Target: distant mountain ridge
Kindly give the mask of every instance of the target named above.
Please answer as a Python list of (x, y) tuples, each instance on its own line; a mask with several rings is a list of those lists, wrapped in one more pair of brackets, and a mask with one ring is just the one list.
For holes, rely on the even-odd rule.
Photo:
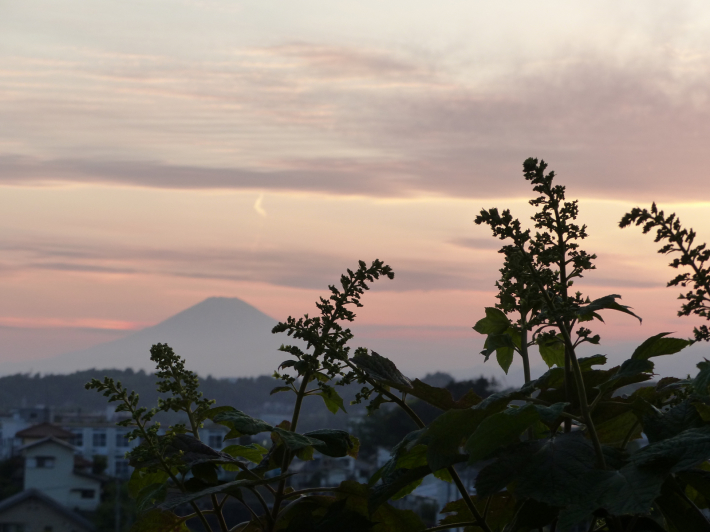
[(239, 298), (211, 297), (153, 326), (141, 330), (121, 339), (101, 344), (85, 349), (42, 360), (33, 360), (0, 364), (0, 374), (31, 372), (64, 374), (94, 368), (105, 369), (109, 368), (143, 370), (151, 372), (155, 369), (149, 358), (149, 348), (156, 343), (167, 343), (181, 356), (186, 359), (186, 367), (202, 376), (211, 375), (215, 377), (239, 377), (271, 374), (287, 355), (278, 351), (278, 347), (286, 341), (284, 335), (272, 335), (271, 330), (277, 321)]

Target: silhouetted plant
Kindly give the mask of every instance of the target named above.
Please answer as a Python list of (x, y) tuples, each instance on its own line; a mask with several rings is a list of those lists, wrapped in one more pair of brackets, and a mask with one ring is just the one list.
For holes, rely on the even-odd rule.
[[(705, 514), (710, 502), (710, 361), (701, 362), (693, 379), (666, 378), (623, 396), (618, 390), (653, 378), (653, 357), (674, 354), (695, 342), (661, 333), (648, 338), (620, 365), (605, 370), (606, 356), (578, 357), (577, 348), (584, 343), (598, 344), (601, 338), (585, 326), (602, 318), (600, 311), (613, 310), (638, 317), (613, 294), (592, 300), (572, 290), (574, 281), (593, 268), (594, 256), (579, 248), (587, 229), (577, 224), (578, 202), (565, 200), (565, 188), (555, 183), (544, 162), (529, 158), (524, 164), (524, 176), (534, 187), (532, 229), (527, 229), (507, 211), (483, 210), (476, 219), (505, 243), (496, 307), (489, 307), (474, 328), (487, 336), (483, 354), (488, 358), (492, 353), (506, 372), (518, 352), (524, 365), (525, 383), (520, 389), (494, 393), (483, 399), (471, 389), (462, 395), (406, 377), (390, 359), (361, 347), (351, 350), (352, 332), (343, 325), (355, 319), (354, 310), (370, 283), (381, 277), (394, 278), (393, 271), (379, 260), (348, 271), (316, 305), (320, 314), (289, 319), (273, 328), (306, 344), (281, 346), (292, 357), (282, 363), (275, 375), (284, 382), (272, 391), (294, 393), (292, 420), (274, 426), (229, 406), (215, 406), (198, 391), (198, 379), (166, 345), (154, 345), (150, 355), (158, 366), (158, 389), (166, 396), (151, 411), (139, 405), (138, 396), (110, 378), (92, 381), (86, 386), (100, 391), (131, 417), (119, 423), (133, 429), (128, 437), (142, 440), (128, 455), (135, 470), (127, 487), (142, 515), (133, 530), (187, 530), (187, 523), (199, 522), (204, 530), (255, 532), (359, 531), (396, 532), (449, 530), (522, 532), (531, 530), (633, 532), (661, 530), (698, 532), (710, 530)], [(327, 429), (298, 433), (299, 417), (305, 398), (318, 395), (333, 414), (346, 408), (335, 387), (356, 382), (362, 387), (354, 402), (366, 402), (371, 413), (387, 402), (410, 418), (413, 430), (393, 446), (389, 461), (365, 485), (349, 480), (337, 486), (316, 486), (295, 491), (287, 486), (293, 460), (312, 460), (315, 452), (332, 457), (358, 456), (359, 441), (346, 431)], [(693, 247), (695, 233), (683, 230), (673, 215), (666, 217), (654, 207), (650, 213), (636, 209), (622, 219), (621, 225), (644, 224), (644, 232), (657, 227), (657, 240), (670, 240), (660, 252), (680, 251), (681, 257), (670, 266), (689, 266), (694, 272), (677, 277), (669, 285), (694, 283), (680, 314), (708, 317), (708, 253), (703, 246)], [(461, 497), (442, 508), (445, 518), (428, 528), (415, 513), (394, 508), (389, 502), (410, 494), (428, 474), (453, 484)], [(200, 441), (199, 429), (207, 418), (230, 429), (225, 439), (269, 433), (272, 445), (267, 449), (256, 444), (229, 446), (218, 452)], [(252, 517), (244, 523), (227, 523), (223, 509), (230, 497), (244, 506)], [(183, 412), (188, 422), (163, 429), (152, 420), (159, 410)], [(535, 380), (530, 373), (530, 355), (535, 348), (550, 369)], [(475, 472), (475, 489), (461, 474)], [(696, 339), (707, 339), (707, 329), (696, 329)], [(224, 480), (219, 470), (236, 473), (233, 480)], [(381, 441), (385, 442), (393, 428), (383, 427)], [(649, 445), (633, 443), (644, 434)]]

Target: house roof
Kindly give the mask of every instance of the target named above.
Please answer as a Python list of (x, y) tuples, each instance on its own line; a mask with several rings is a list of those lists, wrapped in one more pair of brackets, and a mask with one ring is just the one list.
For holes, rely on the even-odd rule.
[(64, 440), (75, 438), (75, 434), (62, 428), (62, 427), (49, 423), (39, 423), (41, 424), (34, 425), (16, 433), (14, 437), (21, 438), (43, 438), (52, 437)]
[(0, 502), (0, 514), (5, 511), (27, 500), (35, 499), (41, 502), (66, 518), (81, 526), (88, 531), (94, 531), (95, 529), (92, 523), (81, 516), (73, 512), (43, 493), (35, 489), (29, 489), (6, 499)]
[(72, 451), (76, 450), (74, 446), (70, 444), (63, 440), (52, 437), (46, 437), (44, 438), (30, 443), (18, 448), (19, 451), (23, 451), (32, 448), (49, 443), (56, 444), (71, 450)]

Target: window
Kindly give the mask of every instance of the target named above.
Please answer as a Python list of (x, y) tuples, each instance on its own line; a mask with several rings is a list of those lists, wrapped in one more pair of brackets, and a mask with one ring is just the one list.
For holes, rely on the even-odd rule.
[(73, 489), (72, 492), (74, 492), (78, 493), (81, 498), (84, 499), (94, 499), (95, 497), (96, 491), (92, 489)]
[(127, 438), (127, 434), (122, 432), (117, 432), (116, 435), (116, 441), (115, 443), (116, 447), (128, 447), (129, 443)]
[(74, 434), (73, 440), (73, 444), (78, 447), (82, 447), (83, 445), (83, 431), (75, 431)]
[(92, 443), (93, 447), (106, 447), (107, 441), (107, 437), (104, 431), (99, 432), (98, 430), (93, 433)]
[(54, 468), (55, 462), (55, 457), (51, 456), (38, 456), (34, 458), (35, 466), (37, 468)]
[(124, 478), (128, 477), (130, 472), (129, 467), (128, 461), (124, 459), (116, 459), (115, 464), (115, 476), (120, 478)]
[(208, 441), (208, 445), (213, 448), (216, 449), (221, 449), (223, 446), (223, 436), (221, 433), (215, 434), (211, 433), (209, 436)]

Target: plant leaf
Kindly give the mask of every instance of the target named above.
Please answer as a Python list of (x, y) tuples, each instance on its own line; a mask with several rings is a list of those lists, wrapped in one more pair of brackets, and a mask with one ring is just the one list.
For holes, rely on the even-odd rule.
[(635, 317), (642, 323), (642, 319), (630, 310), (631, 307), (619, 304), (614, 300), (621, 299), (621, 296), (616, 294), (611, 294), (595, 300), (588, 304), (579, 308), (577, 311), (580, 321), (587, 321), (595, 317), (600, 320), (603, 321), (601, 317), (597, 313), (597, 311), (605, 309), (617, 310)]
[(496, 450), (518, 440), (520, 434), (539, 419), (538, 412), (533, 404), (527, 404), (519, 408), (508, 408), (501, 412), (492, 415), (483, 420), (466, 442), (464, 449), (469, 455), (468, 461), (469, 465), (486, 458)]
[(541, 341), (539, 344), (539, 351), (542, 358), (549, 368), (553, 366), (564, 367), (565, 359), (565, 346), (563, 341), (561, 341), (561, 337), (559, 334), (557, 341)]
[(239, 410), (229, 407), (219, 407), (219, 411), (208, 417), (216, 423), (223, 425), (231, 429), (229, 433), (225, 436), (225, 440), (239, 437), (243, 435), (255, 435), (259, 433), (272, 431), (273, 427), (269, 424), (261, 420), (254, 418)]
[(473, 328), (477, 332), (484, 335), (499, 334), (504, 332), (511, 326), (511, 322), (502, 311), (494, 307), (486, 307), (485, 310), (486, 317), (479, 320)]
[(660, 333), (649, 338), (642, 343), (634, 352), (631, 359), (641, 359), (646, 360), (651, 357), (674, 354), (694, 343), (692, 340), (673, 338), (665, 338), (669, 333)]

